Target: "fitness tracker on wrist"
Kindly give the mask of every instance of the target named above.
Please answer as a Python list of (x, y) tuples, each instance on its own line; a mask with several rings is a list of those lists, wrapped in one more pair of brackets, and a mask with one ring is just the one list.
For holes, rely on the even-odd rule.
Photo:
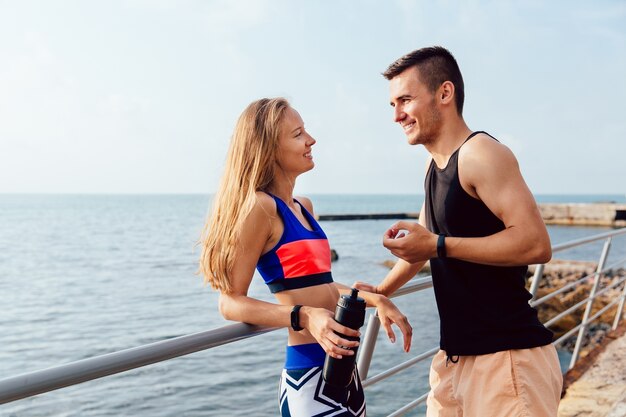
[(300, 325), (299, 314), (300, 308), (301, 310), (302, 305), (295, 305), (292, 310), (291, 313), (291, 326), (294, 331), (300, 331), (304, 329)]
[(445, 235), (443, 234), (439, 234), (437, 242), (437, 252), (438, 258), (442, 259), (446, 258)]

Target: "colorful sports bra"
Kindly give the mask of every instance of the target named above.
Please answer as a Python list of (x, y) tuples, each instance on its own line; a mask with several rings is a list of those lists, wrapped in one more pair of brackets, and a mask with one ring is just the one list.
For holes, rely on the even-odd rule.
[(277, 197), (268, 193), (276, 203), (277, 211), (282, 219), (284, 226), (283, 234), (277, 244), (269, 251), (261, 256), (257, 264), (257, 269), (272, 293), (318, 285), (326, 283), (332, 283), (330, 247), (326, 235), (312, 215), (298, 201), (294, 199), (302, 208), (302, 212), (314, 230), (307, 230), (283, 201)]

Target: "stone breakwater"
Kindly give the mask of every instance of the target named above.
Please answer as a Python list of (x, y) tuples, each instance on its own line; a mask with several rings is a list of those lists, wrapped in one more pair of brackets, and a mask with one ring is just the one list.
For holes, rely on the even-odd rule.
[[(546, 224), (557, 225), (611, 226), (616, 227), (621, 227), (626, 226), (626, 204), (606, 203), (542, 203), (538, 205), (542, 218)], [(317, 219), (321, 221), (382, 219), (397, 220), (407, 219), (412, 220), (419, 218), (419, 212), (407, 212), (405, 213), (375, 213), (353, 214), (326, 214), (318, 215)]]
[(559, 204), (543, 203), (538, 205), (540, 212), (546, 224), (561, 225), (609, 226), (620, 227), (626, 226), (626, 205), (613, 203), (565, 203)]

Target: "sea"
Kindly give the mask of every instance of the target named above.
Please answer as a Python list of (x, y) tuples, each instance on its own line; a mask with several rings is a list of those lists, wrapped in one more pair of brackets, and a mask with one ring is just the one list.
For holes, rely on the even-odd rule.
[[(229, 324), (217, 312), (217, 293), (204, 284), (196, 269), (199, 252), (197, 243), (212, 197), (205, 195), (29, 195), (6, 194), (0, 196), (0, 379)], [(286, 333), (285, 329), (18, 401), (0, 406), (0, 416), (151, 416), (277, 416), (278, 379), (283, 364)], [(332, 265), (335, 280), (350, 285), (356, 280), (378, 283), (389, 270), (382, 262), (395, 259), (381, 244), (382, 235), (394, 220), (321, 221), (338, 258)], [(412, 351), (404, 354), (401, 342), (392, 343), (381, 332), (370, 370), (370, 377), (438, 345), (438, 317), (431, 289), (393, 300), (410, 320), (414, 331)], [(366, 389), (368, 416), (385, 416), (428, 391), (428, 360)], [(418, 212), (424, 196), (417, 195), (310, 195), (317, 214)], [(553, 244), (605, 232), (610, 227), (548, 227)], [(537, 202), (626, 202), (625, 195), (537, 195)], [(602, 243), (555, 254), (555, 259), (598, 260)], [(272, 298), (256, 272), (249, 295), (271, 302)], [(625, 243), (616, 241), (608, 262), (626, 254)], [(407, 415), (422, 416), (425, 408), (419, 407)]]

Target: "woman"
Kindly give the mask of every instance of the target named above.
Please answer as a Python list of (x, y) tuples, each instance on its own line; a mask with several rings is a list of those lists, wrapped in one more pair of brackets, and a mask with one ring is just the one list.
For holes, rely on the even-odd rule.
[[(300, 115), (282, 98), (256, 100), (246, 108), (238, 120), (229, 148), (224, 175), (215, 198), (212, 214), (204, 229), (200, 267), (205, 279), (220, 292), (219, 310), (225, 319), (260, 325), (289, 328), (285, 368), (282, 373), (278, 405), (283, 416), (310, 416), (329, 413), (335, 416), (365, 416), (364, 396), (356, 368), (347, 393), (333, 394), (321, 379), (321, 370), (326, 354), (336, 358), (355, 353), (349, 349), (359, 344), (336, 335), (358, 336), (360, 332), (340, 325), (332, 317), (340, 292), (349, 289), (333, 282), (330, 269), (330, 248), (324, 232), (314, 218), (311, 201), (305, 198), (294, 199), (292, 195), (296, 178), (314, 167), (311, 148), (316, 142), (305, 129)], [(377, 294), (360, 293), (369, 305), (375, 306), (391, 340), (396, 341), (390, 323), (396, 323), (403, 333), (405, 351), (410, 348), (411, 328), (406, 319), (386, 297)], [(274, 304), (248, 297), (247, 293), (256, 266), (278, 303)]]

